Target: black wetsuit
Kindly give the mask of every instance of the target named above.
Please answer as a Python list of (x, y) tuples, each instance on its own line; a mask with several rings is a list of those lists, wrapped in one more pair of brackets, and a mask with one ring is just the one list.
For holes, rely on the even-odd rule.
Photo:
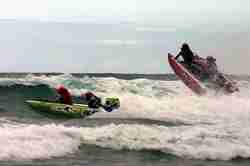
[(87, 102), (89, 107), (92, 108), (99, 108), (101, 105), (102, 107), (101, 100), (100, 98), (96, 96), (92, 96)]
[(181, 52), (179, 52), (179, 54), (174, 58), (177, 59), (180, 57), (178, 56), (182, 56), (184, 60), (184, 63), (190, 66), (193, 62), (194, 56), (193, 52), (190, 50), (181, 50)]

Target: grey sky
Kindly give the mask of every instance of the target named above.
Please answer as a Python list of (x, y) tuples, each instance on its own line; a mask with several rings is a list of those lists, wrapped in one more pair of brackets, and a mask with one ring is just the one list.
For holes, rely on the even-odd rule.
[(249, 13), (249, 8), (250, 2), (246, 0), (230, 1), (232, 0), (211, 0), (207, 1), (197, 0), (190, 0), (186, 1), (180, 0), (159, 0), (155, 1), (149, 0), (148, 1), (142, 0), (106, 0), (104, 1), (96, 0), (36, 0), (10, 0), (6, 1), (2, 1), (0, 8), (0, 17), (5, 18), (11, 17), (18, 18), (46, 18), (50, 19), (57, 18), (67, 18), (69, 19), (73, 17), (85, 17), (89, 16), (109, 19), (112, 18), (116, 19), (122, 17), (129, 20), (137, 20), (142, 21), (146, 19), (163, 19), (169, 15), (178, 16), (184, 16), (185, 13), (186, 17), (192, 16), (193, 17), (198, 17), (203, 14), (213, 15), (217, 15), (218, 18), (220, 14), (229, 14), (229, 16), (236, 14), (245, 14)]
[[(250, 41), (249, 33), (250, 11), (249, 9), (250, 1), (244, 0), (209, 0), (205, 1), (199, 0), (108, 0), (103, 1), (98, 0), (9, 0), (7, 1), (2, 1), (0, 7), (0, 19), (14, 19), (18, 21), (14, 22), (1, 20), (1, 30), (0, 49), (1, 53), (5, 55), (5, 63), (0, 67), (0, 71), (8, 72), (25, 71), (35, 71), (87, 72), (123, 72), (158, 73), (171, 72), (166, 61), (166, 54), (170, 51), (174, 53), (178, 50), (180, 44), (184, 41), (189, 41), (194, 49), (203, 55), (214, 54), (227, 73), (250, 73), (245, 71), (247, 64), (250, 60), (249, 56), (250, 50), (246, 43)], [(71, 22), (75, 24), (57, 24), (52, 22)], [(237, 59), (233, 54), (239, 54)], [(98, 26), (97, 23), (105, 25)], [(242, 64), (237, 66), (236, 62)]]

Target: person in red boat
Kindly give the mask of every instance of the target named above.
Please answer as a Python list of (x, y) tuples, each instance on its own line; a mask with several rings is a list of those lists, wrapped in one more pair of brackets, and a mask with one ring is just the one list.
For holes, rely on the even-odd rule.
[(72, 105), (72, 98), (70, 93), (64, 86), (60, 86), (56, 88), (57, 93), (59, 94), (59, 98), (58, 100), (60, 103), (65, 104)]
[(177, 60), (181, 55), (183, 59), (185, 64), (189, 66), (191, 66), (193, 62), (194, 58), (194, 54), (187, 43), (183, 43), (181, 49), (181, 50), (177, 55), (175, 58)]
[(184, 65), (188, 70), (201, 80), (205, 80), (210, 79), (218, 72), (216, 62), (215, 64), (216, 59), (211, 56), (209, 56), (206, 58), (199, 57), (198, 55), (194, 55), (193, 51), (191, 50), (189, 45), (187, 43), (183, 43), (181, 49), (181, 50), (175, 58), (177, 60), (181, 55), (184, 61), (179, 62)]

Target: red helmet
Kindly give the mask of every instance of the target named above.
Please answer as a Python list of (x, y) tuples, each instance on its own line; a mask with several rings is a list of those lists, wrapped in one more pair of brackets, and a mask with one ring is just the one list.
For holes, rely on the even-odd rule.
[(92, 96), (96, 96), (91, 92), (87, 92), (83, 94), (82, 93), (82, 97), (86, 99), (87, 100), (91, 98)]
[(60, 85), (60, 86), (56, 88), (56, 90), (59, 94), (63, 94), (68, 93), (68, 91), (64, 86)]

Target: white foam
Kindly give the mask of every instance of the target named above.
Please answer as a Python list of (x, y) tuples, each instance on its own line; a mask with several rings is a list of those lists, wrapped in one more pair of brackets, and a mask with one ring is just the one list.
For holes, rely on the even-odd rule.
[[(68, 128), (61, 126), (50, 125), (48, 126), (22, 126), (15, 128), (8, 126), (0, 128), (1, 135), (0, 140), (0, 159), (21, 159), (48, 158), (54, 156), (60, 156), (69, 153), (75, 152), (80, 143), (80, 136), (82, 139), (82, 143), (93, 144), (103, 147), (118, 149), (122, 148), (139, 150), (144, 149), (152, 149), (174, 154), (183, 157), (202, 159), (211, 159), (228, 160), (238, 156), (243, 157), (250, 157), (250, 127), (250, 87), (249, 81), (239, 81), (240, 92), (228, 96), (224, 95), (215, 95), (212, 93), (204, 97), (199, 97), (195, 95), (179, 81), (158, 81), (143, 79), (130, 80), (130, 81), (113, 78), (75, 78), (70, 75), (60, 75), (62, 76), (41, 77), (29, 76), (26, 81), (40, 82), (45, 83), (53, 87), (59, 84), (64, 84), (75, 95), (80, 95), (83, 91), (91, 90), (99, 96), (103, 97), (116, 96), (120, 98), (121, 102), (121, 108), (117, 111), (109, 113), (97, 113), (91, 117), (100, 117), (137, 118), (150, 119), (188, 124), (190, 126), (184, 126), (168, 127), (153, 125), (149, 126), (128, 124), (114, 125), (110, 125), (94, 128)], [(23, 151), (23, 145), (28, 148)], [(8, 143), (11, 148), (7, 148)], [(61, 144), (66, 144), (62, 148)], [(27, 153), (31, 151), (35, 153)], [(46, 136), (41, 136), (45, 133)]]
[(233, 125), (226, 125), (212, 126), (208, 125), (192, 126), (168, 127), (154, 125), (150, 126), (140, 125), (117, 125), (111, 124), (111, 125), (95, 128), (82, 128), (82, 139), (85, 144), (94, 144), (101, 147), (111, 148), (119, 150), (121, 149), (138, 150), (155, 150), (173, 154), (182, 157), (198, 159), (211, 159), (228, 160), (237, 157), (241, 157), (246, 158), (250, 157), (250, 130), (249, 126), (245, 126), (242, 130), (243, 126)]
[(80, 133), (78, 128), (67, 128), (63, 126), (49, 125), (40, 126), (36, 125), (5, 125), (4, 127), (0, 127), (0, 160), (19, 160), (40, 159), (49, 158), (58, 156), (62, 156), (77, 151), (80, 144)]
[[(103, 113), (101, 116), (109, 116), (133, 118), (141, 118), (152, 119), (189, 124), (190, 126), (165, 127), (161, 126), (125, 125), (113, 125), (92, 129), (84, 129), (83, 134), (84, 143), (95, 144), (102, 147), (108, 147), (116, 149), (135, 149), (133, 150), (150, 149), (159, 150), (167, 153), (171, 153), (178, 156), (199, 159), (208, 159), (229, 160), (236, 157), (250, 158), (250, 129), (250, 106), (249, 97), (244, 91), (230, 95), (217, 95), (211, 94), (205, 97), (200, 97), (193, 95), (189, 95), (188, 89), (183, 88), (180, 84), (176, 84), (176, 82), (167, 82), (171, 85), (167, 88), (176, 87), (185, 91), (181, 93), (168, 94), (158, 97), (154, 93), (152, 88), (151, 95), (147, 95), (143, 93), (130, 93), (127, 91), (119, 95), (122, 104), (119, 112), (109, 113), (108, 115)], [(247, 86), (242, 86), (240, 90), (248, 90)], [(249, 83), (243, 83), (249, 86)], [(98, 116), (101, 114), (97, 114), (93, 116)]]

